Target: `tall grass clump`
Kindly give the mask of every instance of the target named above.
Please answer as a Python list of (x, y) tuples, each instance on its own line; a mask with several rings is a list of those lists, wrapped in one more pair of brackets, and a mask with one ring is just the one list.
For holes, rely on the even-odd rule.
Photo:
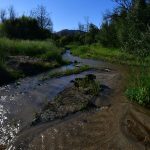
[(52, 41), (38, 41), (22, 40), (11, 40), (7, 38), (0, 38), (0, 55), (8, 56), (11, 55), (25, 55), (35, 57), (41, 57), (45, 56), (46, 59), (46, 56), (50, 57), (50, 53), (51, 54), (53, 58), (53, 53), (58, 54), (62, 53), (61, 52)]
[(79, 74), (80, 73), (88, 70), (91, 69), (88, 65), (85, 65), (78, 68), (70, 69), (64, 71), (58, 72), (54, 72), (49, 74), (50, 77), (52, 78), (57, 77), (68, 76), (74, 74)]
[[(114, 48), (108, 48), (101, 46), (103, 45), (97, 44), (92, 44), (90, 45), (69, 45), (73, 54), (74, 55), (79, 56), (83, 58), (87, 58), (98, 59), (105, 60), (111, 62), (119, 63), (120, 64), (137, 65), (141, 65), (139, 58), (120, 49)], [(143, 59), (144, 61), (143, 65), (149, 65), (150, 63), (150, 57), (148, 56)]]
[(132, 74), (129, 80), (129, 84), (125, 93), (128, 99), (132, 101), (132, 102), (136, 102), (141, 105), (145, 107), (150, 108), (150, 74), (145, 68), (145, 71), (141, 71), (137, 73), (132, 73)]

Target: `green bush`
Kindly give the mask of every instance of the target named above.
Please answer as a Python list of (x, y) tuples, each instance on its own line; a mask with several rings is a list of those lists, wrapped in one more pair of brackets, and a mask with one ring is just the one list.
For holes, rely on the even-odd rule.
[(8, 38), (21, 39), (31, 39), (29, 40), (38, 39), (46, 39), (51, 36), (51, 32), (50, 31), (46, 29), (42, 29), (39, 25), (37, 20), (33, 18), (24, 16), (21, 17), (13, 19), (15, 20), (7, 19), (8, 20), (4, 21), (3, 26), (3, 30), (2, 30)]
[(126, 95), (131, 101), (139, 103), (141, 105), (142, 105), (146, 107), (150, 107), (150, 87), (134, 87), (132, 88), (128, 88), (126, 91)]
[(150, 48), (150, 28), (148, 28), (148, 30), (144, 33), (139, 32), (135, 31), (133, 31), (131, 30), (129, 34), (128, 39), (124, 44), (123, 48), (128, 52), (137, 56), (140, 58), (142, 58), (150, 55), (150, 50), (149, 52)]
[(145, 74), (141, 73), (140, 73), (137, 75), (131, 75), (131, 77), (129, 78), (131, 78), (129, 82), (130, 84), (127, 89), (125, 93), (125, 94), (129, 100), (134, 101), (132, 102), (136, 102), (143, 106), (150, 108), (150, 76), (148, 72), (147, 74), (145, 70)]

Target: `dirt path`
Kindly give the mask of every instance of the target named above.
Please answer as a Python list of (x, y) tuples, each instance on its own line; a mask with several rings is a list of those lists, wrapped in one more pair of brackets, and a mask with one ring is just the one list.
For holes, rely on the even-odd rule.
[[(125, 98), (124, 94), (125, 76), (126, 76), (125, 72), (121, 72), (121, 68), (116, 68), (109, 64), (102, 62), (91, 60), (83, 60), (77, 57), (72, 57), (69, 52), (64, 56), (66, 60), (67, 59), (74, 61), (75, 60), (79, 61), (84, 64), (88, 64), (95, 67), (99, 69), (95, 74), (98, 80), (103, 84), (108, 86), (111, 90), (110, 94), (106, 97), (98, 97), (103, 101), (109, 100), (111, 103), (110, 107), (102, 106), (104, 107), (89, 110), (71, 115), (63, 119), (57, 120), (52, 122), (39, 125), (33, 127), (29, 127), (21, 131), (18, 135), (15, 142), (8, 148), (10, 149), (35, 150), (150, 150), (150, 111), (143, 108), (137, 105), (131, 103)], [(68, 82), (72, 78), (68, 78)], [(105, 69), (109, 67), (108, 66), (112, 69)]]

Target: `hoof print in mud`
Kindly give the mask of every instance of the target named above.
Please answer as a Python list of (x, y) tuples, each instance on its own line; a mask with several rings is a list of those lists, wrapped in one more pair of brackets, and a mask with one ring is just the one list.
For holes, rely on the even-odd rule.
[(144, 115), (146, 114), (140, 114), (140, 113), (136, 111), (138, 110), (135, 110), (131, 111), (126, 115), (123, 123), (123, 127), (124, 133), (128, 136), (132, 138), (132, 140), (136, 140), (139, 144), (140, 143), (146, 147), (150, 147), (150, 133), (149, 122), (146, 121), (147, 116)]

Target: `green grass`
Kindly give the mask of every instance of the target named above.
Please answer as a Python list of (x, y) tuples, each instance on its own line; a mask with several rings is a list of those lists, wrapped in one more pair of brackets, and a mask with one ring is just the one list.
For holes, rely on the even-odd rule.
[[(93, 44), (91, 45), (85, 45), (81, 46), (75, 45), (71, 45), (67, 46), (70, 47), (73, 54), (74, 55), (79, 56), (83, 58), (86, 58), (99, 59), (111, 62), (119, 63), (119, 64), (136, 65), (141, 65), (141, 61), (136, 57), (132, 55), (122, 51), (123, 50), (112, 48), (105, 48), (103, 47), (99, 44)], [(150, 64), (150, 57), (148, 57), (144, 59), (144, 65), (146, 65)]]
[[(21, 40), (11, 40), (7, 38), (0, 38), (0, 56), (18, 55), (25, 55), (35, 57), (42, 57), (49, 58), (51, 56), (52, 56), (51, 58), (57, 54), (55, 53), (61, 53), (61, 51), (57, 48), (53, 42), (49, 40), (50, 41), (37, 41)], [(47, 55), (48, 57), (46, 57), (46, 53)]]
[[(4, 77), (5, 73), (9, 79), (15, 79), (21, 77), (23, 72), (20, 72), (21, 71), (16, 69), (15, 69), (10, 66), (7, 65), (7, 61), (9, 56), (27, 56), (40, 58), (44, 61), (34, 63), (26, 63), (26, 65), (29, 64), (29, 67), (36, 69), (36, 68), (40, 70), (40, 68), (42, 73), (42, 70), (45, 70), (49, 68), (54, 68), (55, 66), (59, 66), (65, 63), (62, 59), (61, 55), (62, 51), (62, 50), (55, 45), (53, 41), (49, 40), (43, 41), (38, 41), (20, 40), (11, 40), (7, 38), (0, 38), (0, 69), (1, 75), (0, 77)], [(20, 77), (19, 74), (19, 72), (20, 73)]]
[(3, 64), (1, 65), (0, 66), (0, 85), (6, 84), (18, 79), (18, 78), (23, 77), (23, 76), (22, 72), (16, 70), (10, 69), (12, 68), (7, 67)]
[(41, 80), (43, 81), (48, 79), (51, 78), (57, 78), (65, 76), (68, 76), (74, 74), (79, 74), (80, 73), (91, 69), (88, 65), (84, 65), (84, 66), (73, 68), (75, 69), (68, 69), (64, 71), (60, 71), (59, 73), (59, 71), (50, 73), (49, 74), (48, 76), (45, 76), (40, 79)]
[(68, 76), (74, 74), (78, 74), (82, 72), (86, 71), (90, 69), (90, 67), (86, 65), (72, 69), (69, 69), (65, 71), (51, 73), (50, 72), (49, 77), (53, 78), (56, 77)]
[(98, 81), (93, 80), (89, 80), (88, 77), (84, 77), (86, 78), (82, 78), (82, 80), (76, 80), (76, 81), (78, 84), (80, 88), (81, 91), (81, 87), (84, 91), (84, 89), (88, 90), (85, 92), (94, 96), (98, 96), (100, 92), (101, 86), (100, 87), (100, 82)]
[(150, 75), (149, 71), (146, 70), (148, 69), (142, 69), (142, 71), (135, 73), (135, 72), (131, 74), (130, 78), (128, 84), (129, 82), (129, 84), (125, 93), (125, 94), (129, 100), (133, 101), (131, 102), (136, 102), (141, 105), (145, 107), (150, 108)]

